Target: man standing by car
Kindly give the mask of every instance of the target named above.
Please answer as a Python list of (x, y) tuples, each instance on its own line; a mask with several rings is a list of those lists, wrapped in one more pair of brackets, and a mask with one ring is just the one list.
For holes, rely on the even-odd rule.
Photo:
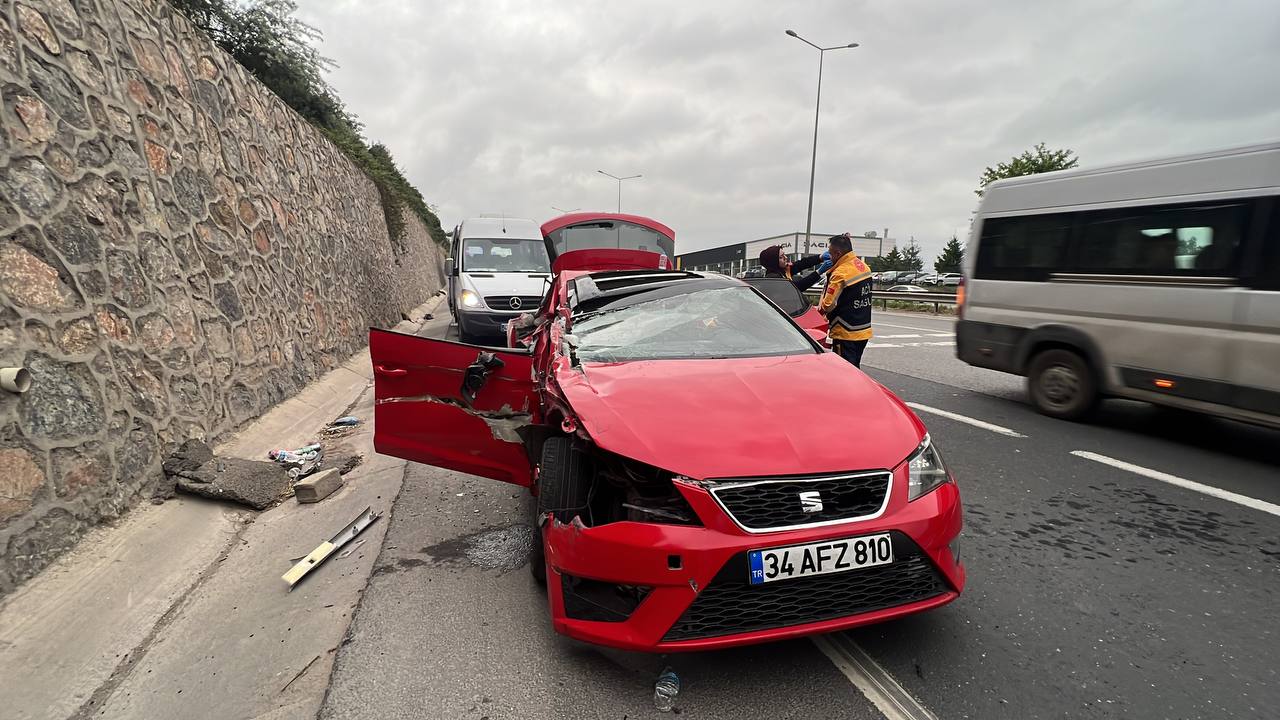
[(818, 255), (803, 258), (793, 263), (789, 259), (782, 246), (775, 245), (762, 250), (759, 257), (760, 265), (766, 270), (765, 277), (774, 278), (784, 278), (791, 281), (802, 294), (818, 282), (824, 269), (820, 267), (816, 272), (807, 275), (799, 276), (807, 269), (819, 266), (825, 262), (824, 256)]
[(853, 253), (851, 237), (848, 233), (828, 239), (828, 250), (834, 264), (830, 272), (826, 289), (819, 304), (819, 310), (829, 321), (828, 333), (832, 343), (832, 350), (858, 367), (867, 344), (872, 335), (871, 321), (872, 287), (871, 271), (864, 261)]

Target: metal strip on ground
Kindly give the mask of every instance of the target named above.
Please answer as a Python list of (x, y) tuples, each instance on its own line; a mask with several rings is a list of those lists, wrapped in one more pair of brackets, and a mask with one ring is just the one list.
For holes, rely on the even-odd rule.
[(911, 695), (858, 645), (842, 633), (811, 637), (812, 641), (850, 681), (869, 700), (884, 714), (887, 720), (938, 720), (937, 716), (925, 707)]
[(1076, 450), (1071, 452), (1072, 455), (1093, 461), (1179, 487), (1274, 515), (1280, 517), (1280, 505), (1203, 484), (1166, 473), (1087, 451)]
[(999, 434), (1016, 438), (1025, 438), (1026, 436), (1008, 428), (947, 411), (920, 404), (915, 402), (906, 402), (905, 404), (918, 411), (932, 414), (984, 429)]

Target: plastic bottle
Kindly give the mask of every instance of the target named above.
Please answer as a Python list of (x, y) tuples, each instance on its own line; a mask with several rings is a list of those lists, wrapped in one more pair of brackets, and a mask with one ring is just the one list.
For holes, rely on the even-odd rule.
[(671, 712), (673, 709), (680, 690), (680, 679), (671, 668), (667, 667), (661, 674), (655, 683), (654, 694), (654, 703), (657, 710), (664, 713)]

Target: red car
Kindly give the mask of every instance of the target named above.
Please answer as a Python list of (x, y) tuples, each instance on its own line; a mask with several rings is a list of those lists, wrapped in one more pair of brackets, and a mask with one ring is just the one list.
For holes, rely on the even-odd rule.
[[(555, 280), (525, 337), (525, 350), (488, 348), (373, 330), (370, 339), (376, 386), (375, 443), (378, 452), (528, 487), (535, 493), (540, 538), (532, 569), (545, 582), (555, 631), (582, 640), (625, 649), (663, 652), (717, 648), (839, 630), (935, 608), (958, 598), (966, 576), (956, 545), (962, 522), (958, 488), (919, 419), (897, 397), (821, 345), (753, 287), (723, 275), (658, 269), (661, 257), (644, 251), (585, 249), (559, 255), (553, 267)], [(813, 409), (830, 408), (815, 425)]]
[(744, 282), (757, 290), (794, 319), (798, 325), (826, 347), (830, 348), (830, 340), (827, 336), (829, 322), (818, 311), (817, 307), (811, 304), (789, 279), (779, 278), (756, 277), (758, 278), (742, 278)]

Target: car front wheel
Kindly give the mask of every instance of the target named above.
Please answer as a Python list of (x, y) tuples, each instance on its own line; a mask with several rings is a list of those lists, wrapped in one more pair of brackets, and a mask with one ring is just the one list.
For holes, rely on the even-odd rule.
[(548, 438), (543, 443), (538, 475), (538, 491), (536, 507), (534, 546), (530, 561), (530, 572), (539, 583), (546, 583), (545, 551), (542, 519), (548, 515), (563, 523), (567, 523), (586, 510), (589, 490), (582, 466), (582, 454), (574, 450), (571, 437), (556, 436)]
[(1096, 380), (1087, 363), (1079, 354), (1066, 349), (1052, 349), (1037, 354), (1032, 360), (1028, 374), (1028, 388), (1030, 397), (1037, 410), (1046, 415), (1067, 420), (1076, 420), (1085, 416), (1094, 409), (1099, 399)]

